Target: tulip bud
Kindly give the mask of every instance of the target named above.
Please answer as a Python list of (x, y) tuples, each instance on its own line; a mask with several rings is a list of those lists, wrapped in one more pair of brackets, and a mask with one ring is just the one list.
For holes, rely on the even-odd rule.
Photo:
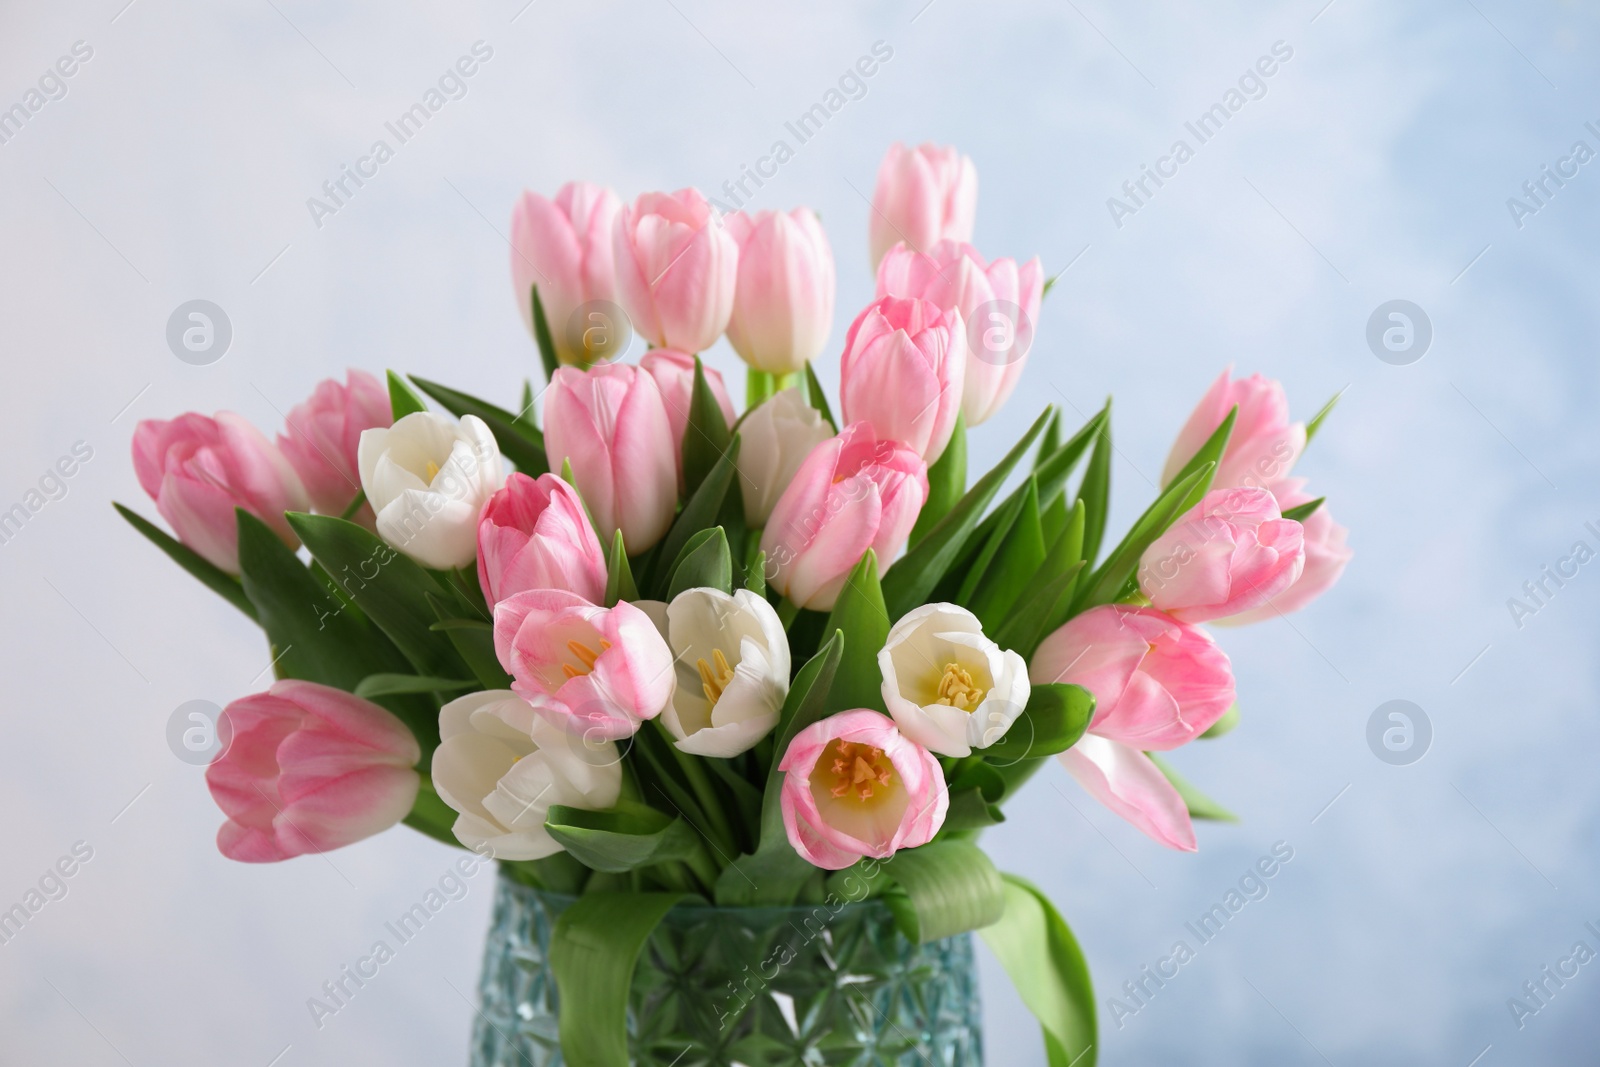
[(1286, 590), (1300, 578), (1305, 561), (1302, 524), (1282, 517), (1276, 499), (1265, 489), (1234, 488), (1212, 491), (1148, 547), (1141, 558), (1138, 576), (1140, 588), (1154, 607), (1184, 621), (1199, 622), (1233, 616), (1258, 608)]
[(384, 708), (346, 692), (311, 682), (287, 679), (276, 682), (267, 692), (245, 697), (228, 704), (220, 724), (231, 734), (227, 749), (208, 766), (206, 777), (212, 796), (228, 818), (218, 833), (217, 845), (225, 857), (244, 862), (272, 862), (342, 847), (387, 829), (409, 814), (421, 782), (413, 766), (422, 756), (417, 740), (402, 722)]
[(900, 244), (890, 250), (878, 267), (877, 296), (926, 299), (946, 311), (958, 311), (966, 328), (966, 361), (962, 408), (968, 428), (988, 420), (1009, 398), (1021, 375), (1030, 349), (1041, 303), (1043, 284), (1042, 268), (1037, 257), (1019, 266), (1015, 260), (1003, 257), (988, 264), (970, 244), (940, 240), (926, 255)]
[(671, 425), (659, 388), (649, 373), (627, 364), (604, 364), (585, 372), (574, 368), (558, 368), (545, 399), (545, 445), (552, 469), (561, 469), (564, 460), (572, 465), (574, 482), (606, 544), (621, 528), (628, 553), (637, 554), (653, 546), (670, 528), (677, 502), (676, 454)]
[(902, 441), (932, 465), (947, 447), (961, 404), (966, 368), (965, 335), (960, 313), (943, 311), (929, 301), (885, 297), (864, 308), (849, 329), (841, 364), (841, 409), (845, 422), (869, 421), (878, 437)]
[(614, 252), (615, 228), (622, 204), (611, 190), (585, 182), (567, 182), (552, 201), (534, 192), (524, 192), (513, 213), (511, 268), (518, 308), (526, 327), (533, 332), (531, 292), (537, 286), (559, 362), (581, 366), (619, 356), (630, 334), (623, 330), (590, 331), (572, 317), (586, 303), (615, 301), (617, 291)]
[(797, 853), (813, 865), (828, 870), (844, 869), (864, 857), (887, 859), (900, 849), (917, 847), (931, 840), (943, 824), (948, 808), (948, 793), (938, 761), (928, 751), (901, 735), (891, 720), (873, 710), (857, 709), (828, 716), (797, 733), (778, 766), (785, 776), (779, 797), (787, 837)]
[[(286, 431), (278, 435), (277, 446), (302, 481), (314, 509), (323, 514), (341, 516), (360, 490), (358, 448), (362, 431), (391, 426), (393, 409), (386, 389), (371, 375), (359, 370), (349, 370), (345, 384), (330, 378), (318, 384), (311, 397), (289, 411)], [(360, 513), (370, 527), (374, 517), (369, 505), (363, 505)]]
[(1032, 684), (1077, 684), (1096, 696), (1095, 712), (1084, 737), (1057, 758), (1090, 794), (1157, 841), (1176, 849), (1195, 851), (1196, 842), (1185, 802), (1145, 752), (1175, 748), (1197, 737), (1217, 721), (1235, 701), (1234, 681), (1227, 657), (1204, 631), (1150, 608), (1103, 604), (1073, 618), (1042, 641), (1029, 668)]
[(357, 450), (362, 485), (377, 517), (377, 532), (387, 543), (427, 568), (450, 569), (470, 564), (476, 555), (478, 518), (484, 503), (505, 483), (506, 471), (495, 439), (483, 420), (468, 414), (458, 422), (444, 415), (424, 411), (411, 413), (389, 427), (364, 430)]
[(1214, 489), (1238, 487), (1269, 488), (1286, 477), (1306, 445), (1306, 433), (1304, 423), (1290, 423), (1286, 396), (1281, 383), (1258, 374), (1230, 382), (1231, 367), (1215, 380), (1192, 413), (1174, 443), (1163, 472), (1162, 483), (1166, 486), (1214, 433), (1235, 405), (1239, 409), (1228, 443), (1211, 483)]
[(814, 448), (833, 436), (833, 431), (819, 411), (804, 400), (798, 388), (788, 388), (772, 396), (747, 414), (739, 426), (741, 442), (737, 462), (747, 525), (753, 528), (765, 526), (779, 498)]
[(832, 321), (836, 289), (834, 264), (827, 238), (814, 212), (804, 207), (787, 213), (764, 211), (752, 218), (739, 211), (728, 215), (723, 221), (739, 247), (737, 288), (727, 334), (733, 347), (749, 366), (778, 376), (797, 372), (822, 352)]
[(927, 467), (918, 455), (897, 441), (876, 438), (869, 423), (856, 423), (812, 450), (777, 503), (762, 534), (761, 547), (766, 554), (769, 583), (795, 603), (817, 611), (831, 610), (849, 574), (870, 547), (884, 566), (903, 546), (928, 495)]
[(144, 420), (137, 425), (132, 442), (133, 463), (139, 481), (179, 540), (219, 568), (233, 574), (239, 573), (236, 509), (241, 507), (262, 521), (292, 548), (300, 543), (285, 519), (285, 511), (306, 509), (307, 499), (302, 483), (280, 451), (245, 419), (224, 411), (213, 418), (191, 413), (169, 420)]
[(614, 239), (618, 290), (635, 329), (653, 345), (697, 353), (711, 346), (729, 323), (737, 281), (738, 247), (732, 236), (714, 219), (710, 205), (697, 190), (686, 189), (673, 193), (647, 193), (623, 211)]
[(530, 589), (564, 589), (595, 603), (604, 600), (607, 581), (607, 560), (576, 491), (557, 475), (545, 474), (536, 479), (513, 472), (504, 487), (494, 494), (485, 506), (478, 525), (478, 574), (483, 593), (491, 609), (502, 599)]
[(968, 241), (972, 238), (977, 195), (977, 175), (972, 161), (951, 146), (940, 147), (927, 143), (911, 149), (897, 142), (889, 147), (879, 168), (869, 224), (871, 258), (874, 269), (892, 246), (900, 241), (917, 250), (928, 250), (941, 240)]
[[(656, 348), (648, 351), (640, 360), (639, 367), (650, 375), (660, 391), (674, 443), (673, 453), (679, 480), (678, 487), (682, 490), (682, 447), (692, 404), (696, 356), (670, 349)], [(728, 426), (733, 426), (736, 415), (721, 373), (710, 367), (702, 367), (708, 386)]]

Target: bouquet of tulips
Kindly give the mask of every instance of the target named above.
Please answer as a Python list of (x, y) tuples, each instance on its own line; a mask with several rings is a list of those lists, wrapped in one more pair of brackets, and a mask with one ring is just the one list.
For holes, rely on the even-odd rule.
[[(1112, 448), (1109, 405), (1075, 428), (1047, 407), (993, 469), (968, 484), (966, 434), (1004, 406), (1025, 366), (1045, 287), (1039, 261), (985, 260), (970, 244), (977, 179), (971, 162), (950, 148), (893, 146), (880, 169), (871, 219), (878, 289), (844, 337), (837, 406), (813, 373), (834, 313), (834, 262), (813, 212), (720, 213), (695, 190), (646, 194), (625, 208), (611, 191), (575, 182), (550, 199), (526, 193), (514, 213), (513, 285), (548, 378), (538, 422), (531, 384), (516, 412), (416, 376), (323, 381), (274, 442), (231, 413), (140, 423), (132, 445), (138, 477), (176, 537), (118, 506), (145, 536), (266, 631), (278, 681), (227, 706), (207, 784), (226, 817), (217, 845), (237, 861), (276, 861), (346, 845), (399, 823), (496, 860), (507, 878), (581, 898), (562, 915), (554, 936), (584, 953), (554, 953), (568, 1063), (616, 1063), (629, 973), (654, 923), (679, 900), (749, 907), (882, 897), (914, 942), (980, 929), (1040, 1017), (1052, 1063), (1093, 1063), (1096, 1022), (1086, 967), (1065, 921), (1028, 881), (998, 872), (975, 842), (1021, 785), (1053, 756), (1087, 792), (1166, 847), (1195, 850), (1192, 819), (1222, 812), (1154, 755), (1228, 730), (1238, 718), (1230, 661), (1200, 622), (1246, 622), (1298, 609), (1333, 583), (1349, 558), (1343, 531), (1291, 471), (1332, 404), (1307, 423), (1291, 422), (1280, 385), (1219, 376), (1178, 435), (1154, 501), (1119, 540), (1106, 539)], [(748, 366), (744, 412), (697, 354), (725, 335)], [(637, 365), (620, 362), (632, 330), (650, 345)]]

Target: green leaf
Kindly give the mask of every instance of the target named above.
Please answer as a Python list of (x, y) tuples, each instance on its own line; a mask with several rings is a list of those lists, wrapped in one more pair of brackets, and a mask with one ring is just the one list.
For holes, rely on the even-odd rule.
[(1086, 422), (1070, 439), (1052, 452), (1035, 470), (1038, 480), (1041, 500), (1052, 501), (1086, 452), (1098, 441), (1102, 426), (1109, 430), (1110, 404), (1109, 398), (1106, 405)]
[(886, 571), (883, 580), (883, 590), (891, 619), (896, 619), (923, 602), (958, 556), (967, 537), (977, 524), (982, 513), (1042, 430), (1050, 415), (1047, 409), (1024, 436), (997, 465), (976, 482), (955, 506), (914, 548)]
[(397, 422), (407, 415), (428, 410), (426, 404), (403, 378), (392, 369), (386, 372), (393, 421)]
[(965, 492), (968, 463), (967, 441), (964, 416), (959, 413), (948, 445), (937, 461), (928, 468), (929, 494), (910, 534), (909, 544), (914, 546), (945, 516)]
[(1282, 517), (1303, 523), (1307, 519), (1320, 508), (1325, 501), (1325, 497), (1319, 497), (1304, 504), (1293, 507), (1282, 512)]
[(1058, 495), (1041, 511), (1041, 526), (1046, 545), (1054, 545), (1065, 530), (1071, 513), (1064, 495)]
[(774, 756), (763, 794), (760, 843), (754, 853), (741, 856), (723, 870), (715, 886), (716, 903), (721, 906), (792, 906), (803, 884), (814, 868), (796, 853), (788, 841), (782, 818), (780, 797), (784, 774), (776, 768), (798, 732), (826, 715), (827, 700), (842, 656), (843, 638), (836, 630), (828, 642), (802, 667), (793, 680), (774, 733)]
[(834, 709), (869, 708), (886, 712), (881, 689), (882, 678), (877, 657), (886, 642), (890, 627), (877, 570), (876, 553), (869, 548), (848, 577), (824, 626), (823, 633), (842, 632), (844, 642), (840, 665), (827, 703)]
[(940, 831), (941, 835), (978, 831), (1006, 821), (999, 806), (986, 800), (980, 788), (970, 787), (960, 790), (951, 789), (948, 809), (945, 821)]
[(1208, 483), (1214, 472), (1214, 464), (1209, 463), (1201, 468), (1175, 480), (1167, 488), (1137, 521), (1097, 571), (1081, 584), (1076, 606), (1080, 610), (1110, 602), (1116, 598), (1126, 583), (1133, 577), (1143, 552), (1182, 514), (1192, 507), (1190, 500), (1196, 487)]
[(340, 515), (341, 519), (352, 520), (366, 502), (365, 490), (358, 490), (355, 496)]
[(735, 486), (740, 439), (739, 434), (734, 434), (728, 446), (699, 487), (690, 497), (658, 548), (656, 572), (651, 583), (658, 600), (665, 591), (671, 578), (671, 565), (677, 561), (684, 547), (695, 534), (717, 525), (725, 501)]
[(665, 914), (683, 898), (679, 893), (586, 893), (558, 917), (551, 935), (550, 958), (558, 989), (560, 1042), (565, 1061), (575, 1067), (628, 1067), (627, 1008), (633, 972), (640, 953)]
[(130, 509), (118, 503), (113, 503), (114, 508), (132, 526), (181, 567), (254, 621), (258, 618), (257, 613), (239, 580), (216, 566)]
[(1001, 918), (1005, 906), (1001, 877), (985, 853), (968, 841), (945, 840), (898, 852), (881, 868), (882, 876), (898, 885), (899, 892), (884, 895), (903, 933), (914, 943), (924, 943), (991, 925)]
[(1026, 660), (1030, 660), (1044, 637), (1069, 618), (1076, 581), (1084, 566), (1083, 560), (1078, 560), (1064, 573), (1048, 577), (1042, 575), (1051, 564), (1047, 558), (1030, 587), (993, 634), (993, 639), (1003, 648), (1014, 650)]
[(686, 425), (682, 441), (682, 466), (686, 497), (691, 496), (727, 449), (731, 436), (725, 417), (708, 383), (701, 360), (696, 355), (693, 385)]
[(520, 472), (535, 477), (552, 469), (544, 447), (543, 435), (529, 421), (487, 402), (437, 383), (413, 375), (411, 379), (417, 387), (458, 418), (467, 415), (472, 415), (482, 420), (491, 431), (502, 454), (512, 461)]
[(1145, 753), (1173, 786), (1185, 803), (1192, 818), (1218, 821), (1239, 822), (1238, 817), (1203, 793), (1182, 777), (1168, 764), (1154, 752)]
[(744, 579), (744, 587), (762, 597), (766, 597), (766, 578), (765, 574), (766, 558), (765, 552), (759, 549), (759, 539), (753, 537), (750, 543), (755, 555), (746, 563)]
[(1307, 422), (1305, 438), (1308, 447), (1323, 423), (1332, 412), (1341, 398), (1345, 389), (1336, 394)]
[(454, 617), (458, 609), (456, 605), (442, 596), (430, 592), (426, 599), (440, 620), (430, 626), (430, 630), (444, 633), (474, 676), (486, 690), (505, 689), (510, 687), (512, 679), (500, 664), (494, 646), (492, 625), (480, 619), (465, 619)]
[(806, 397), (808, 404), (819, 412), (835, 433), (840, 432), (837, 423), (832, 413), (824, 390), (809, 360), (805, 369)]
[(632, 602), (641, 599), (634, 581), (625, 547), (622, 530), (618, 529), (614, 535), (607, 561), (608, 571), (605, 598), (606, 607), (614, 606), (619, 600)]
[(1025, 484), (1025, 491), (1018, 514), (999, 550), (967, 606), (979, 618), (985, 630), (991, 632), (1001, 624), (1019, 597), (1026, 591), (1033, 576), (1047, 556), (1039, 507), (1036, 479), (1030, 475)]
[(1091, 563), (1096, 559), (1102, 542), (1109, 511), (1110, 467), (1112, 452), (1112, 441), (1108, 399), (1106, 408), (1107, 416), (1102, 422), (1096, 435), (1093, 450), (1079, 490), (1078, 499), (1085, 504), (1086, 518), (1083, 552), (1083, 558)]
[(1050, 457), (1061, 445), (1060, 436), (1061, 417), (1059, 409), (1052, 408), (1051, 417), (1040, 439), (1033, 467), (1034, 471), (1038, 471)]
[(1096, 1061), (1097, 1027), (1092, 985), (1086, 962), (1072, 932), (1048, 899), (1030, 882), (1006, 873), (1003, 879), (1004, 912), (999, 921), (981, 930), (980, 936), (999, 959), (1021, 997), (1043, 1028), (1050, 1067), (1093, 1067)]
[(1089, 691), (1077, 685), (1052, 683), (1031, 685), (1027, 707), (1001, 739), (981, 753), (986, 761), (992, 763), (1011, 763), (1055, 754), (1071, 748), (1081, 737), (1093, 716), (1096, 700)]
[(1234, 704), (1210, 727), (1199, 735), (1200, 739), (1214, 739), (1225, 735), (1237, 727), (1240, 721), (1241, 715), (1238, 705)]
[(436, 692), (445, 693), (469, 688), (479, 684), (474, 680), (466, 680), (391, 673), (379, 673), (366, 676), (355, 688), (355, 695), (368, 699), (387, 695)]
[(725, 534), (721, 527), (713, 527), (695, 534), (683, 548), (671, 570), (666, 599), (670, 601), (689, 588), (709, 587), (731, 595), (732, 589), (732, 560)]
[(559, 362), (545, 311), (535, 284), (530, 290), (535, 340), (546, 375), (547, 381), (553, 381), (554, 375), (559, 366)]
[(428, 593), (440, 591), (439, 585), (424, 569), (361, 526), (338, 518), (291, 512), (287, 518), (313, 556), (372, 621), (393, 641), (420, 675), (455, 679), (471, 673), (449, 640), (430, 629), (439, 616), (428, 600)]
[[(1232, 430), (1238, 415), (1238, 409), (1236, 404), (1216, 430), (1179, 471), (1168, 484), (1169, 485), (1197, 472), (1209, 464), (1214, 470), (1220, 463), (1230, 439)], [(1210, 481), (1209, 476), (1193, 493), (1189, 506), (1199, 502), (1209, 487)]]
[(698, 834), (683, 820), (638, 803), (628, 803), (610, 811), (594, 811), (560, 805), (551, 805), (546, 818), (546, 830), (574, 857), (593, 870), (617, 873), (668, 861), (703, 861), (704, 855)]
[(987, 536), (975, 559), (964, 561), (962, 580), (957, 590), (950, 599), (955, 603), (965, 605), (976, 595), (979, 585), (1005, 540), (1023, 505), (1023, 495), (1014, 495), (1001, 503), (992, 517), (997, 520), (992, 524), (985, 523), (989, 528)]

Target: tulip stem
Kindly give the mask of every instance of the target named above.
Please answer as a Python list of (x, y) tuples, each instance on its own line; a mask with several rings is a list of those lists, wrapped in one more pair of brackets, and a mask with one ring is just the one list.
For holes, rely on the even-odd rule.
[(776, 611), (786, 631), (788, 630), (801, 609), (799, 605), (784, 597), (777, 606)]
[(698, 758), (684, 752), (675, 745), (669, 742), (668, 746), (682, 769), (709, 824), (709, 829), (719, 838), (714, 843), (725, 858), (725, 862), (730, 862), (739, 852), (736, 842), (736, 838), (721, 801)]

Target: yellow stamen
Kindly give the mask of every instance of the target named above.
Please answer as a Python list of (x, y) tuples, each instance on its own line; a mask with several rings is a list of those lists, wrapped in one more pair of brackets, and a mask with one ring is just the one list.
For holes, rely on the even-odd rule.
[(865, 804), (883, 798), (894, 784), (893, 767), (883, 750), (872, 746), (835, 740), (826, 747), (817, 764), (817, 771), (824, 779), (832, 778), (828, 791), (831, 796)]
[(600, 654), (613, 646), (602, 638), (599, 642), (600, 650), (596, 651), (581, 642), (574, 640), (567, 641), (567, 648), (582, 664), (582, 668), (569, 664), (562, 664), (563, 673), (568, 680), (591, 672)]
[(439, 465), (430, 460), (426, 465), (426, 481), (430, 484), (437, 475), (440, 469)]
[(736, 675), (721, 649), (713, 649), (714, 667), (703, 658), (698, 659), (697, 667), (703, 691), (709, 703), (714, 706), (718, 702), (726, 687)]
[(946, 664), (938, 686), (936, 704), (950, 706), (969, 712), (973, 711), (983, 700), (986, 691), (976, 686), (969, 671), (953, 662)]

